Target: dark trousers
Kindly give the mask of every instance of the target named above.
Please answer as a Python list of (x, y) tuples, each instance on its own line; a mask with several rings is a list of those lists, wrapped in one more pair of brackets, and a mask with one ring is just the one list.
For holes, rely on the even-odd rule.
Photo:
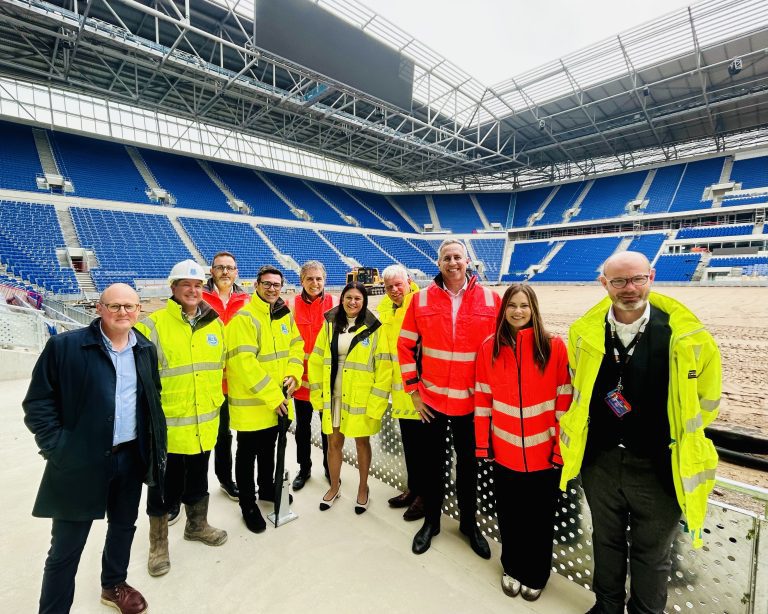
[(603, 614), (623, 614), (625, 605), (625, 585), (629, 558), (630, 586), (630, 598), (627, 604), (628, 614), (662, 614), (666, 603), (668, 578), (671, 568), (670, 550), (675, 534), (680, 531), (679, 524), (681, 513), (668, 475), (661, 475), (650, 459), (638, 456), (627, 449), (617, 447), (611, 450), (598, 453), (590, 462), (582, 467), (582, 483), (592, 515), (594, 559), (593, 589), (596, 594), (599, 611)]
[(147, 503), (147, 515), (152, 516), (162, 516), (182, 504), (193, 505), (208, 496), (208, 471), (210, 451), (192, 455), (179, 454), (171, 453), (167, 454), (167, 464), (165, 477), (164, 490), (161, 497), (160, 488), (152, 487), (148, 488)]
[[(296, 421), (295, 432), (295, 437), (297, 452), (297, 460), (301, 472), (309, 474), (311, 470), (312, 463), (311, 458), (311, 422), (314, 411), (310, 402), (304, 400), (294, 399)], [(323, 454), (323, 465), (326, 475), (328, 472), (327, 456), (328, 442), (327, 435), (321, 433), (321, 438)], [(319, 414), (322, 421), (322, 413)]]
[(424, 423), (422, 440), (424, 492), (426, 521), (439, 525), (446, 484), (451, 472), (451, 459), (448, 433), (452, 433), (453, 447), (457, 456), (456, 477), (457, 498), (462, 529), (474, 526), (477, 506), (477, 462), (475, 456), (475, 442), (473, 414), (462, 416), (448, 416), (432, 409), (434, 417), (430, 423)]
[[(137, 443), (131, 443), (112, 455), (106, 511), (108, 526), (102, 557), (101, 585), (106, 588), (114, 586), (126, 580), (131, 548), (141, 495), (142, 483), (146, 468), (140, 456)], [(51, 545), (45, 564), (43, 577), (39, 612), (48, 614), (69, 612), (74, 598), (76, 572), (93, 520), (79, 521), (68, 521), (54, 518), (52, 522)]]
[(220, 417), (217, 441), (214, 450), (214, 467), (216, 476), (221, 484), (228, 484), (232, 479), (233, 460), (232, 459), (232, 435), (229, 427), (230, 423), (228, 400), (226, 398), (220, 409)]
[(426, 423), (422, 423), (420, 419), (399, 419), (400, 430), (405, 462), (407, 473), (407, 489), (417, 496), (423, 495), (424, 490), (424, 482), (423, 473), (424, 455), (423, 440)]
[(559, 495), (558, 485), (560, 470), (551, 469), (527, 473), (514, 471), (495, 463), (493, 467), (493, 491), (495, 496), (497, 517), (502, 546), (501, 561), (505, 573), (520, 581), (523, 585), (533, 589), (542, 589), (546, 586), (550, 573), (552, 557), (556, 506)]
[[(246, 511), (256, 506), (256, 485), (257, 483), (260, 499), (274, 500), (274, 485), (275, 447), (279, 428), (275, 427), (254, 431), (237, 431), (237, 448), (235, 460), (235, 468), (236, 478), (240, 492), (240, 507)], [(256, 484), (254, 483), (254, 471), (255, 465), (257, 471)]]

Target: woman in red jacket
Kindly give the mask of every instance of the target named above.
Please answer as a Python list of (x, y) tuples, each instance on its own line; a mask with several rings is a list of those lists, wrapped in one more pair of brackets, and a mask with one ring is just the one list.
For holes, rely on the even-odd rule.
[(562, 465), (559, 449), (559, 418), (569, 407), (572, 395), (566, 346), (560, 338), (550, 334), (544, 329), (535, 292), (528, 284), (514, 284), (505, 292), (496, 321), (495, 334), (484, 340), (477, 358), (475, 394), (475, 415), (476, 456), (493, 462), (493, 474), (497, 516), (502, 545), (501, 561), (503, 569), (502, 588), (511, 598), (520, 593), (528, 601), (537, 600), (548, 580), (551, 565), (556, 503), (558, 498), (559, 469)]

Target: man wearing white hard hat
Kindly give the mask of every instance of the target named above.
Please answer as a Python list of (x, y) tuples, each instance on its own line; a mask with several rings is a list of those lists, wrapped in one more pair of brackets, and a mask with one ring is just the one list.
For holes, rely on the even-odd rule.
[(219, 409), (223, 402), (222, 383), (225, 353), (224, 327), (217, 314), (202, 298), (203, 284), (206, 278), (204, 269), (191, 259), (175, 264), (169, 276), (172, 294), (165, 308), (155, 312), (137, 324), (137, 328), (157, 346), (159, 372), (162, 385), (161, 399), (168, 429), (168, 457), (164, 488), (148, 488), (147, 511), (150, 518), (150, 543), (148, 569), (150, 575), (157, 576), (167, 573), (170, 568), (168, 548), (168, 511), (180, 502), (185, 504), (187, 518), (184, 539), (199, 541), (211, 546), (220, 546), (227, 540), (227, 532), (208, 525), (207, 518), (209, 496), (207, 475), (210, 452), (216, 443), (219, 423)]

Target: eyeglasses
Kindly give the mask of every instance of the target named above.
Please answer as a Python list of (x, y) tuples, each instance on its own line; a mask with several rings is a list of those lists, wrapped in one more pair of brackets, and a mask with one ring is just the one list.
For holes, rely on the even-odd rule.
[(212, 266), (212, 270), (214, 270), (218, 272), (232, 272), (237, 271), (237, 266), (225, 265), (216, 265)]
[(111, 303), (107, 304), (105, 303), (101, 303), (109, 312), (115, 314), (119, 312), (122, 307), (127, 313), (133, 313), (140, 310), (141, 306), (140, 304), (125, 304)]
[(260, 281), (259, 283), (266, 289), (268, 290), (273, 288), (278, 289), (279, 289), (283, 286), (282, 282), (274, 282)]
[(616, 278), (608, 280), (610, 284), (613, 288), (620, 289), (626, 287), (629, 282), (638, 287), (646, 285), (649, 281), (650, 275), (646, 274), (647, 275), (637, 275), (630, 278)]

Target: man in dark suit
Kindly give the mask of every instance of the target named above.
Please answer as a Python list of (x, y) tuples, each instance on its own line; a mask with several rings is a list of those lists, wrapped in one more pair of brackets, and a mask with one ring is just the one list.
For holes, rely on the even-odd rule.
[(23, 404), (26, 425), (34, 435), (41, 454), (47, 462), (33, 512), (34, 516), (52, 518), (51, 545), (45, 564), (39, 610), (40, 614), (69, 612), (74, 598), (76, 572), (93, 520), (107, 516), (108, 528), (102, 558), (101, 601), (125, 614), (139, 614), (147, 611), (147, 603), (141, 594), (125, 582), (143, 482), (150, 484), (162, 483), (166, 461), (166, 426), (159, 395), (160, 385), (155, 346), (133, 328), (141, 311), (138, 294), (127, 284), (114, 284), (104, 291), (97, 306), (99, 317), (87, 327), (50, 338), (34, 369), (30, 386)]

